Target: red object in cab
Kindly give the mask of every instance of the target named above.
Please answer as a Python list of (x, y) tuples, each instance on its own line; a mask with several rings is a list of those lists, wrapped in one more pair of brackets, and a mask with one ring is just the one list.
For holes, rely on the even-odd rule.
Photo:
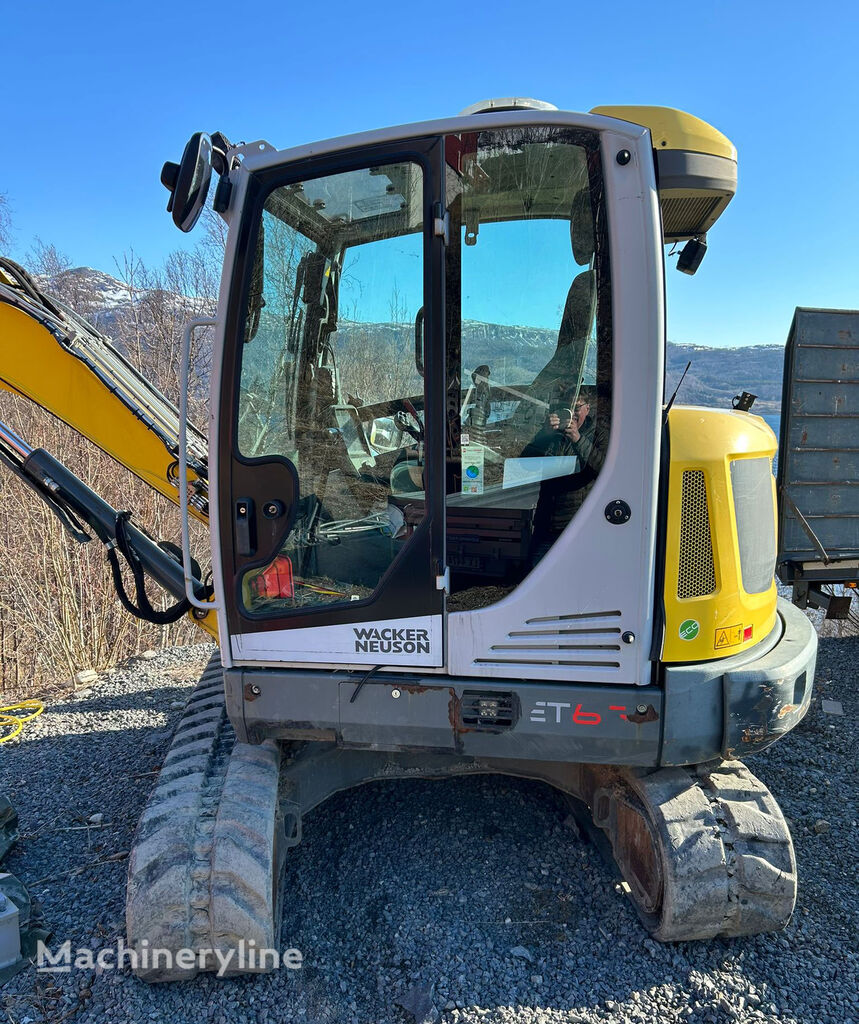
[(294, 585), (293, 570), (291, 559), (284, 555), (278, 555), (269, 566), (264, 569), (251, 581), (250, 586), (255, 596), (266, 599), (289, 598), (294, 597)]

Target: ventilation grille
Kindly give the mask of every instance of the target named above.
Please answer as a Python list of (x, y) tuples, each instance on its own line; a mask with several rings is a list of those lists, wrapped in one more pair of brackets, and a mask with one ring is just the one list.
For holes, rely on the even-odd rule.
[(662, 201), (663, 231), (665, 238), (694, 235), (706, 230), (715, 219), (714, 214), (719, 206), (726, 203), (724, 196), (685, 197), (674, 197), (669, 193), (661, 197)]
[(513, 693), (507, 692), (483, 691), (467, 691), (463, 691), (460, 714), (461, 724), (470, 730), (497, 733), (512, 729), (518, 719), (518, 701)]
[(688, 470), (683, 472), (682, 479), (680, 543), (677, 597), (682, 599), (706, 596), (715, 592), (716, 583), (705, 476), (702, 470)]
[(620, 669), (621, 627), (614, 621), (621, 618), (621, 610), (566, 614), (539, 617), (526, 620), (524, 628), (508, 632), (505, 642), (490, 645), (488, 654), (475, 659), (475, 664), (484, 665), (493, 664), (517, 666), (564, 666), (572, 668)]

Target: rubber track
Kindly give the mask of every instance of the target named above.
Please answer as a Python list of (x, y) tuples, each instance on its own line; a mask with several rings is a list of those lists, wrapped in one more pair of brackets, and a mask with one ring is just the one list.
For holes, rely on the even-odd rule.
[(241, 939), (260, 948), (276, 948), (280, 930), (275, 839), (280, 823), (278, 800), (280, 746), (270, 741), (259, 746), (237, 743), (225, 709), (221, 667), (216, 655), (210, 662), (189, 699), (158, 778), (140, 820), (129, 858), (126, 910), (127, 944), (137, 951), (193, 949), (197, 955), (193, 968), (151, 962), (145, 967), (139, 962), (135, 974), (150, 982), (193, 978), (201, 970), (217, 970), (221, 962), (212, 950), (238, 950)]
[(657, 920), (643, 916), (654, 937), (664, 942), (750, 935), (779, 930), (789, 922), (796, 901), (797, 877), (792, 840), (781, 810), (767, 788), (739, 761), (730, 761), (695, 769), (665, 768), (651, 773), (628, 771), (622, 775), (644, 809), (659, 840), (663, 878), (663, 904)]

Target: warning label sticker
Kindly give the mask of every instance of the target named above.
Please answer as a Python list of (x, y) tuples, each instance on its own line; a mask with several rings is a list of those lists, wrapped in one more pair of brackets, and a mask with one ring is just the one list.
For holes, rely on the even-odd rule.
[(743, 641), (743, 628), (742, 624), (719, 628), (715, 632), (714, 648), (718, 649), (738, 645)]

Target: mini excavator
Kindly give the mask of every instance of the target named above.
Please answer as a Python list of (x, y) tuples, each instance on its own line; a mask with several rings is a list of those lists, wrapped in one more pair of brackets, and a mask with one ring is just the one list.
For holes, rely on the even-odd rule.
[[(130, 946), (197, 950), (193, 964), (137, 967), (150, 982), (183, 978), (219, 966), (214, 951), (277, 947), (284, 910), (284, 860), (301, 835), (301, 816), (334, 793), (372, 780), (500, 773), (546, 781), (584, 805), (610, 848), (645, 928), (661, 942), (747, 935), (784, 928), (796, 902), (796, 864), (789, 830), (774, 798), (742, 762), (795, 727), (810, 706), (817, 638), (805, 614), (776, 596), (775, 435), (744, 407), (722, 410), (677, 405), (665, 396), (664, 246), (683, 243), (677, 269), (696, 272), (710, 231), (736, 191), (736, 150), (725, 136), (691, 114), (659, 107), (602, 107), (576, 114), (536, 100), (510, 98), (479, 103), (459, 115), (281, 150), (264, 141), (233, 146), (222, 133), (192, 135), (181, 159), (161, 171), (173, 220), (183, 232), (194, 228), (215, 178), (213, 208), (229, 227), (217, 315), (186, 326), (179, 407), (168, 402), (104, 336), (45, 294), (40, 284), (7, 259), (0, 264), (0, 384), (56, 414), (180, 507), (182, 550), (163, 544), (95, 494), (48, 453), (0, 425), (0, 458), (51, 506), (73, 537), (103, 542), (126, 608), (155, 621), (190, 613), (220, 648), (190, 698), (137, 830), (129, 861), (126, 927)], [(213, 339), (208, 430), (188, 423), (192, 337), (205, 328)], [(212, 578), (204, 580), (191, 551), (189, 517), (210, 526)], [(177, 600), (165, 613), (145, 595), (148, 578)], [(131, 568), (137, 595), (123, 591), (121, 560)]]

